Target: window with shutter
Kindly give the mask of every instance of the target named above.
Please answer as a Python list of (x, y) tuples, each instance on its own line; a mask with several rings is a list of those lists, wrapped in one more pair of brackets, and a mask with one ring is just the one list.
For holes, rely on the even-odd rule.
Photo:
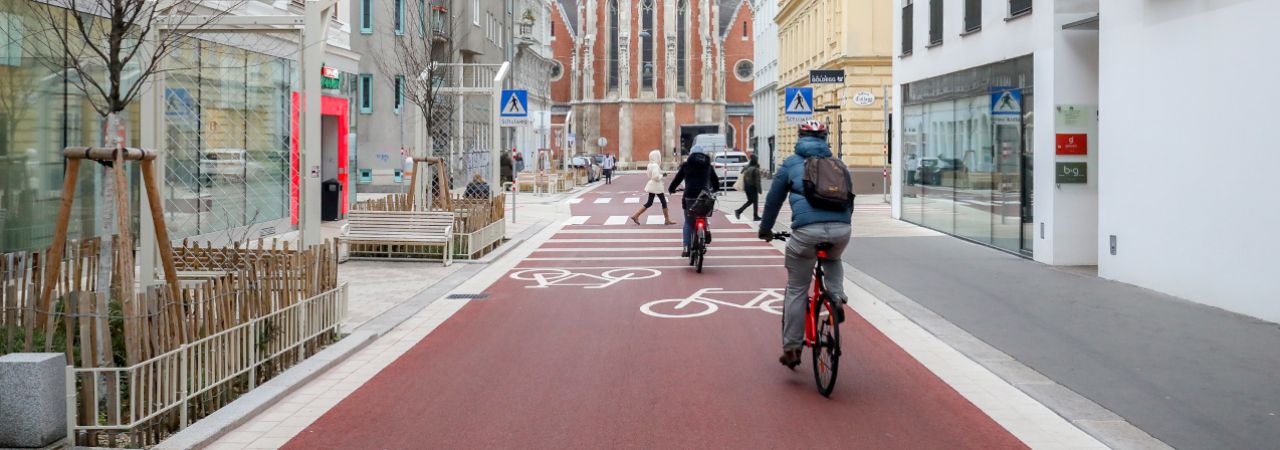
[(943, 0), (931, 0), (930, 5), (930, 20), (929, 41), (930, 45), (936, 45), (942, 43), (943, 39)]
[(982, 25), (981, 17), (982, 11), (982, 0), (965, 0), (965, 6), (964, 29), (965, 32), (971, 32), (979, 30)]
[(901, 42), (903, 55), (908, 55), (912, 53), (913, 47), (913, 4), (910, 0), (906, 0), (906, 3), (902, 10), (902, 35)]

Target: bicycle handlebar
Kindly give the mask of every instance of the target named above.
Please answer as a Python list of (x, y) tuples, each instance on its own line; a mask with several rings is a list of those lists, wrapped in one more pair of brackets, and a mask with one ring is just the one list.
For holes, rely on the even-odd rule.
[(791, 237), (791, 233), (785, 232), (775, 232), (773, 236), (774, 240), (784, 241), (788, 238)]

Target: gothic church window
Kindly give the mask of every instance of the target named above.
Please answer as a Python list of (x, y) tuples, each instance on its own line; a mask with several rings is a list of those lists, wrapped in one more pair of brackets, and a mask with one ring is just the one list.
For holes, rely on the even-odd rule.
[(642, 4), (642, 28), (640, 34), (642, 41), (642, 87), (646, 89), (652, 89), (654, 86), (654, 65), (653, 61), (654, 49), (654, 8), (654, 0), (641, 0)]
[(605, 44), (609, 48), (608, 55), (608, 89), (617, 89), (619, 84), (619, 30), (618, 9), (617, 0), (609, 0), (607, 9), (608, 19), (609, 41)]
[(688, 0), (678, 0), (676, 21), (677, 29), (676, 37), (677, 43), (677, 75), (676, 73), (678, 91), (683, 92), (687, 92), (688, 44)]

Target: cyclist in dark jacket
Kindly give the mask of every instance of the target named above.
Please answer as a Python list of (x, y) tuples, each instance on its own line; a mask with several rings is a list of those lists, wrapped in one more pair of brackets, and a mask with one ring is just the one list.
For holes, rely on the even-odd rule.
[[(685, 190), (682, 200), (682, 206), (685, 212), (685, 219), (683, 227), (683, 251), (682, 256), (688, 257), (692, 226), (694, 219), (689, 211), (691, 204), (702, 192), (715, 193), (720, 185), (720, 181), (712, 167), (710, 158), (703, 152), (695, 152), (683, 163), (670, 184), (668, 191), (673, 195), (683, 182)], [(710, 230), (708, 230), (708, 238), (710, 238)]]

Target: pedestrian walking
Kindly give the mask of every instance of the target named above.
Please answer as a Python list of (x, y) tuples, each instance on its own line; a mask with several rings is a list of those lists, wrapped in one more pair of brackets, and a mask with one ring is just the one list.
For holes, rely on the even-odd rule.
[(521, 153), (514, 149), (513, 150), (513, 160), (515, 164), (515, 170), (517, 173), (525, 171), (525, 164), (524, 159)]
[(761, 175), (757, 157), (751, 154), (747, 167), (743, 169), (740, 175), (743, 181), (743, 190), (746, 195), (747, 199), (746, 203), (740, 208), (735, 211), (737, 219), (741, 219), (742, 214), (749, 206), (752, 211), (753, 221), (761, 221), (760, 217), (758, 213), (758, 205), (759, 195), (762, 191), (761, 182)]
[(631, 216), (631, 220), (640, 226), (639, 216), (645, 212), (648, 208), (652, 207), (655, 197), (660, 201), (664, 217), (664, 225), (672, 225), (676, 223), (671, 221), (663, 184), (663, 176), (661, 165), (662, 152), (655, 149), (650, 152), (647, 170), (648, 180), (644, 188), (644, 192), (648, 194), (648, 200), (636, 213)]
[(504, 152), (500, 158), (500, 182), (505, 183), (514, 182), (514, 175), (513, 171), (514, 167), (514, 162), (511, 155)]
[(616, 162), (613, 156), (607, 153), (604, 157), (603, 165), (603, 169), (605, 180), (605, 184), (611, 184), (611, 180), (612, 176), (615, 166)]

